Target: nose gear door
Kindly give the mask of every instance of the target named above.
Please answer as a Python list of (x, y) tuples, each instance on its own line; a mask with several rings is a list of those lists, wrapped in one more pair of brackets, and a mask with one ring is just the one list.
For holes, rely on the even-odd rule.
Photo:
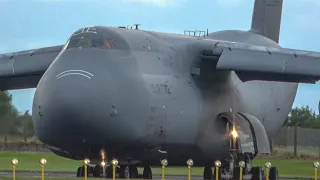
[[(264, 127), (260, 121), (255, 117), (249, 114), (243, 113), (235, 113), (234, 119), (231, 112), (220, 113), (219, 118), (227, 121), (226, 131), (229, 132), (230, 138), (230, 151), (237, 149), (237, 153), (244, 153), (251, 154), (255, 156), (259, 153), (262, 154), (270, 154), (270, 149), (268, 137)], [(235, 134), (238, 137), (233, 138)], [(236, 139), (236, 142), (233, 142), (233, 139)]]

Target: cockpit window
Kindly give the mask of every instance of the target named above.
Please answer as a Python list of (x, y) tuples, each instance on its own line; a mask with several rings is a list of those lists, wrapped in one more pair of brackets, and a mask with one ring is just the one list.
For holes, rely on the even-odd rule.
[(91, 46), (97, 48), (103, 48), (103, 40), (99, 39), (93, 39), (91, 43)]
[(118, 34), (114, 32), (107, 29), (100, 29), (93, 27), (89, 27), (91, 28), (84, 28), (74, 32), (69, 39), (65, 46), (67, 48), (65, 49), (75, 48), (79, 49), (80, 48), (96, 48), (108, 50), (124, 50), (129, 49), (129, 46), (125, 40)]
[(89, 39), (81, 38), (79, 41), (79, 47), (83, 48), (87, 48), (91, 47), (92, 41), (93, 40)]
[(67, 49), (72, 48), (99, 48), (103, 49), (104, 47), (104, 38), (103, 38), (96, 34), (98, 33), (87, 32), (83, 33), (75, 32), (72, 36), (69, 43), (67, 47)]
[(103, 45), (103, 39), (97, 38), (88, 38), (82, 37), (80, 38), (72, 37), (68, 45), (67, 49), (72, 48), (104, 48)]

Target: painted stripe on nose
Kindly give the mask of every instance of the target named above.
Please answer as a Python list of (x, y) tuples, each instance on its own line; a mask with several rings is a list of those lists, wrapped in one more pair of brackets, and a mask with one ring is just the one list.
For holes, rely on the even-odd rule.
[(64, 71), (60, 73), (57, 75), (56, 76), (57, 80), (63, 77), (70, 75), (79, 75), (85, 77), (89, 79), (94, 76), (93, 74), (87, 71), (83, 70), (67, 70), (65, 71)]

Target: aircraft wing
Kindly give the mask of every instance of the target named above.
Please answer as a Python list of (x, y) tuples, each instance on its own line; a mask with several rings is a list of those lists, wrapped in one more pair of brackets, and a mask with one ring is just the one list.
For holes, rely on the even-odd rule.
[(0, 90), (11, 90), (16, 89), (35, 88), (37, 85), (41, 77), (62, 49), (64, 45), (55, 46), (35, 49), (30, 50), (4, 54), (0, 54)]
[(311, 83), (313, 84), (320, 80), (320, 52), (315, 52), (281, 48), (274, 48), (237, 43), (219, 42), (214, 44), (212, 51), (212, 56), (218, 56), (216, 67), (217, 70), (234, 70), (242, 81), (259, 80), (304, 83)]

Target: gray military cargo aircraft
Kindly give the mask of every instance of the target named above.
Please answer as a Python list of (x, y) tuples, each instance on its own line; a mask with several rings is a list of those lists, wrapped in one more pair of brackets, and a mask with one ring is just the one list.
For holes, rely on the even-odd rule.
[[(59, 156), (77, 160), (88, 158), (96, 165), (88, 170), (95, 177), (101, 177), (102, 166), (98, 163), (102, 160), (109, 164), (112, 159), (118, 159), (120, 168), (116, 168), (121, 177), (138, 177), (137, 165), (144, 166), (143, 179), (152, 178), (151, 166), (160, 165), (160, 160), (166, 158), (171, 166), (184, 166), (188, 158), (192, 158), (196, 166), (204, 166), (204, 179), (212, 179), (215, 173), (212, 168), (214, 160), (221, 160), (220, 178), (239, 177), (239, 161), (244, 160), (246, 164), (244, 171), (244, 179), (262, 179), (264, 175), (263, 167), (251, 167), (250, 162), (259, 153), (270, 153), (269, 138), (274, 136), (282, 126), (292, 106), (297, 91), (298, 83), (316, 83), (320, 77), (320, 53), (282, 48), (278, 45), (283, 0), (255, 0), (251, 29), (247, 31), (231, 30), (208, 33), (200, 36), (192, 35), (184, 35), (145, 31), (138, 28), (118, 28), (97, 26), (82, 28), (73, 33), (64, 45), (29, 50), (0, 55), (0, 90), (36, 88), (33, 105), (33, 117), (36, 134), (40, 140)], [(278, 179), (277, 168), (270, 169), (270, 180)], [(105, 168), (107, 177), (112, 177), (112, 165)], [(78, 167), (77, 177), (83, 176), (85, 167)]]

